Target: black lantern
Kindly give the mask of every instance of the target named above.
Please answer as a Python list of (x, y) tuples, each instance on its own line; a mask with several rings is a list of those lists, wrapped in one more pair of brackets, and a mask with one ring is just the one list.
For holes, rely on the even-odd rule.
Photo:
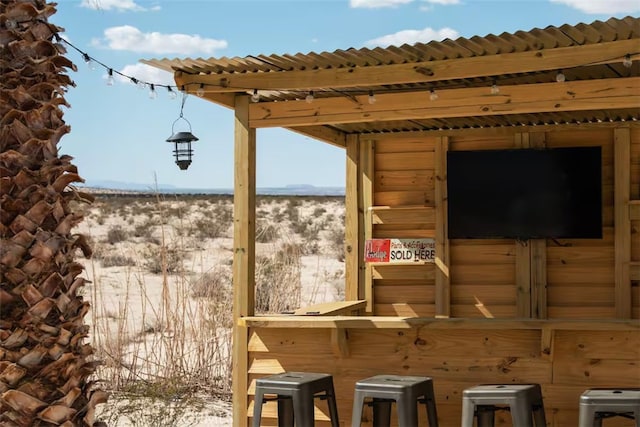
[[(172, 126), (172, 134), (166, 141), (174, 144), (174, 149), (173, 153), (175, 158), (175, 162), (181, 170), (186, 170), (192, 162), (193, 152), (191, 147), (191, 143), (199, 139), (191, 133), (191, 125), (189, 121), (183, 117), (183, 109), (187, 94), (183, 94), (182, 103), (179, 117), (174, 122)], [(188, 131), (183, 131), (175, 132), (175, 125), (180, 119), (187, 123), (189, 128)]]

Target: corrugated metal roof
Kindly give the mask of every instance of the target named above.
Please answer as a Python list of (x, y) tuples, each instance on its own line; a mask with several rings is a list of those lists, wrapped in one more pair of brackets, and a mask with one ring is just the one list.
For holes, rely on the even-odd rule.
[(496, 35), (490, 34), (484, 37), (460, 38), (455, 40), (433, 41), (426, 43), (406, 44), (399, 46), (337, 50), (333, 52), (261, 55), (256, 56), (184, 59), (150, 59), (143, 62), (168, 71), (180, 71), (191, 74), (204, 73), (250, 73), (375, 66), (461, 58), (538, 50), (640, 38), (640, 19), (630, 16), (622, 19), (612, 18), (606, 21), (596, 21), (590, 24), (566, 25), (559, 27), (550, 26), (544, 29), (535, 28), (527, 32), (521, 31)]
[[(269, 78), (272, 74), (313, 70), (354, 69), (431, 61), (451, 60), (505, 54), (541, 51), (552, 49), (592, 45), (617, 41), (638, 40), (637, 46), (632, 42), (633, 52), (627, 52), (637, 58), (640, 54), (640, 18), (630, 16), (620, 19), (616, 18), (585, 24), (554, 26), (481, 37), (462, 38), (409, 45), (341, 50), (331, 52), (263, 55), (227, 58), (150, 59), (141, 62), (169, 71), (179, 72), (193, 76), (219, 76), (250, 75), (260, 78)], [(488, 126), (540, 125), (558, 123), (639, 120), (640, 108), (620, 110), (612, 106), (612, 110), (582, 111), (558, 113), (520, 114), (421, 120), (383, 121), (331, 125), (330, 127), (348, 133), (364, 133), (448, 129), (461, 129)], [(531, 72), (517, 72), (504, 73), (443, 80), (427, 79), (423, 82), (382, 84), (373, 82), (365, 82), (357, 86), (336, 88), (326, 87), (313, 87), (315, 98), (341, 97), (366, 94), (371, 91), (375, 93), (405, 92), (478, 87), (488, 87), (496, 79), (501, 86), (533, 84), (554, 81), (557, 70), (538, 70)], [(620, 57), (614, 61), (603, 61), (593, 64), (585, 64), (562, 70), (569, 81), (640, 76), (640, 61), (635, 60), (631, 68), (624, 67)], [(306, 97), (307, 91), (297, 88), (260, 91), (261, 102), (298, 100)], [(250, 94), (253, 89), (239, 90)]]

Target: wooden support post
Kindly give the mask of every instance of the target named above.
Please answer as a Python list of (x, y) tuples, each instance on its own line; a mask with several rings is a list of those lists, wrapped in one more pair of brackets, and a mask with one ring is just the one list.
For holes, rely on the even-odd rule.
[[(528, 241), (515, 242), (515, 266), (516, 270), (515, 274), (516, 300), (517, 316), (523, 318), (527, 318), (531, 317), (532, 310), (531, 267), (531, 247)], [(516, 133), (514, 136), (514, 145), (518, 148), (530, 148), (530, 135), (527, 133)]]
[(248, 328), (240, 325), (242, 317), (254, 315), (255, 305), (255, 239), (256, 151), (256, 130), (249, 127), (249, 97), (244, 95), (235, 97), (235, 127), (234, 142), (235, 146), (234, 199), (234, 239), (233, 262), (233, 364), (232, 368), (233, 412), (233, 427), (247, 426), (248, 391)]
[[(547, 311), (547, 272), (546, 239), (532, 239), (529, 241), (531, 262), (530, 260), (531, 282), (530, 286), (531, 292), (531, 315), (535, 318), (544, 319), (548, 318)], [(543, 132), (529, 133), (529, 146), (532, 148), (544, 148), (546, 145), (546, 134)]]
[(631, 176), (630, 172), (631, 164), (631, 137), (629, 127), (614, 129), (614, 214), (615, 236), (615, 307), (616, 317), (626, 319), (631, 318), (631, 281), (630, 272), (631, 250), (631, 226), (629, 205), (631, 189)]
[(541, 331), (541, 355), (542, 359), (553, 359), (553, 351), (555, 334), (555, 330), (551, 328), (543, 327)]
[(331, 331), (331, 342), (333, 353), (337, 357), (345, 358), (349, 356), (348, 335), (347, 329), (343, 328), (332, 328)]
[(373, 281), (371, 272), (371, 268), (364, 263), (364, 245), (367, 240), (372, 238), (373, 234), (373, 225), (371, 208), (373, 204), (374, 166), (374, 155), (375, 145), (374, 141), (368, 140), (364, 140), (360, 138), (360, 187), (362, 205), (361, 207), (363, 215), (363, 227), (362, 231), (358, 233), (360, 237), (358, 250), (359, 254), (359, 284), (358, 299), (365, 299), (367, 303), (365, 311), (369, 315), (373, 314)]
[(435, 150), (435, 210), (436, 228), (435, 233), (436, 237), (435, 258), (436, 256), (435, 295), (435, 313), (436, 317), (446, 318), (450, 317), (450, 279), (449, 268), (450, 252), (448, 233), (447, 210), (447, 165), (448, 137), (439, 137), (436, 143)]
[(361, 216), (359, 211), (360, 205), (360, 195), (359, 188), (360, 184), (359, 163), (359, 142), (358, 135), (348, 135), (346, 143), (346, 178), (345, 201), (345, 300), (358, 300), (360, 291), (359, 288), (359, 273), (360, 259), (364, 258), (359, 252), (359, 233), (361, 229), (359, 225)]

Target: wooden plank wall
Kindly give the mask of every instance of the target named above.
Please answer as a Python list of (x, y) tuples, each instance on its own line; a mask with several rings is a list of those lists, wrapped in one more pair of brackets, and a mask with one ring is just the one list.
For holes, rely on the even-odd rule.
[[(540, 254), (532, 252), (535, 248), (510, 240), (450, 240), (449, 245), (450, 317), (510, 317), (575, 318), (616, 318), (622, 311), (616, 311), (616, 294), (629, 294), (629, 287), (616, 290), (616, 277), (624, 278), (624, 269), (629, 267), (631, 278), (631, 317), (640, 318), (640, 289), (637, 277), (640, 273), (640, 219), (632, 213), (630, 236), (614, 235), (614, 143), (616, 131), (613, 126), (555, 130), (549, 128), (537, 133), (478, 132), (460, 133), (448, 136), (448, 150), (500, 149), (532, 146), (550, 147), (601, 146), (603, 157), (602, 167), (603, 189), (603, 239), (569, 239), (541, 241)], [(374, 144), (374, 160), (373, 205), (400, 208), (419, 206), (433, 208), (421, 223), (413, 218), (405, 223), (373, 223), (371, 236), (375, 238), (407, 238), (436, 237), (435, 173), (437, 160), (435, 150), (440, 137), (400, 135), (379, 137)], [(373, 271), (374, 315), (434, 316), (436, 293), (433, 266), (412, 266), (374, 266)], [(640, 202), (640, 130), (637, 126), (630, 129), (630, 199)], [(630, 241), (630, 264), (621, 253), (616, 255), (616, 239)], [(546, 262), (536, 270), (533, 259), (546, 256)], [(527, 275), (531, 277), (532, 288), (525, 287)]]
[(632, 272), (631, 293), (632, 291), (632, 318), (640, 319), (640, 129), (636, 128), (631, 128), (631, 166), (630, 170), (631, 178), (631, 194), (632, 206), (630, 210), (633, 214), (631, 216), (631, 260), (635, 273)]
[[(314, 328), (251, 329), (249, 344), (249, 417), (252, 413), (256, 378), (285, 371), (325, 372), (333, 375), (341, 426), (349, 426), (355, 381), (377, 374), (422, 375), (433, 377), (440, 425), (444, 427), (459, 426), (461, 413), (461, 397), (463, 389), (482, 383), (536, 382), (542, 385), (548, 426), (563, 427), (576, 425), (579, 396), (586, 388), (636, 386), (640, 383), (640, 335), (635, 331), (572, 331), (560, 330), (545, 334), (542, 330), (414, 329), (352, 329), (347, 331), (349, 354), (341, 357), (332, 351), (330, 330)], [(276, 402), (270, 402), (263, 409), (263, 426), (275, 426)], [(316, 401), (316, 418), (323, 421), (315, 425), (327, 426), (328, 410), (324, 401)], [(497, 415), (497, 426), (511, 426), (508, 414), (500, 411)], [(632, 421), (618, 418), (613, 425), (620, 427), (632, 426)], [(426, 425), (424, 412), (420, 411), (420, 425)], [(544, 348), (552, 349), (547, 353)]]

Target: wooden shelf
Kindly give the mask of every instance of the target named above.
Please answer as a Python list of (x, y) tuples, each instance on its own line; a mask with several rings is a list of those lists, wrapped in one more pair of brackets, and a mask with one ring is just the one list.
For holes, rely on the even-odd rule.
[(640, 200), (631, 200), (629, 203), (630, 215), (630, 219), (633, 220), (639, 220), (640, 222)]
[(575, 320), (506, 319), (443, 319), (412, 317), (379, 316), (256, 316), (237, 319), (239, 324), (244, 327), (267, 328), (293, 328), (356, 329), (409, 329), (418, 327), (429, 329), (477, 329), (500, 330), (512, 329), (533, 330), (577, 330), (610, 331), (633, 331), (640, 332), (640, 320), (617, 320), (613, 319)]
[(435, 208), (428, 206), (399, 206), (395, 207), (389, 206), (373, 206), (368, 209), (372, 217), (372, 224), (414, 224), (435, 223)]

